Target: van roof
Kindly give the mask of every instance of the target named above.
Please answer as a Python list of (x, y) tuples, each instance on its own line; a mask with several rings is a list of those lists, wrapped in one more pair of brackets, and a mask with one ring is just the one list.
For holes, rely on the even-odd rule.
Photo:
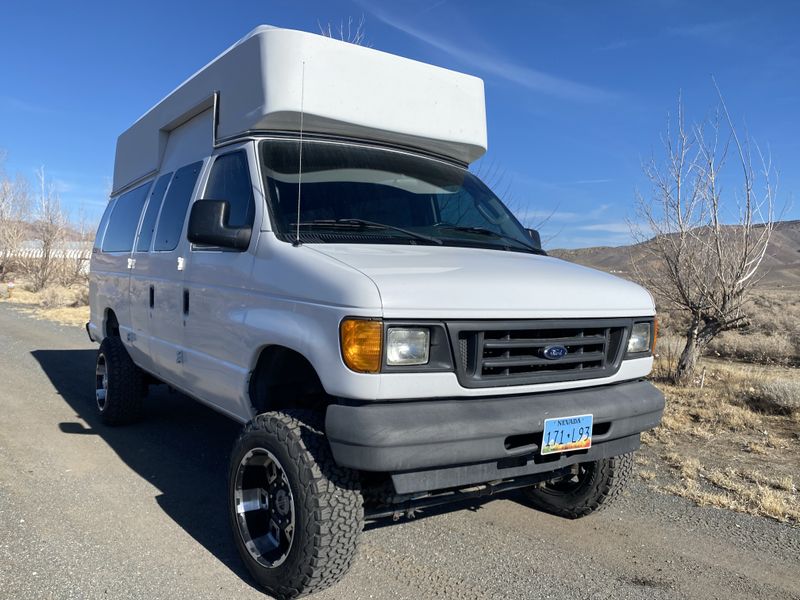
[(112, 194), (158, 171), (169, 132), (206, 110), (215, 109), (216, 133), (209, 131), (209, 145), (252, 132), (299, 132), (302, 111), (304, 132), (349, 137), (416, 148), (468, 164), (486, 153), (487, 139), (483, 81), (479, 78), (316, 34), (260, 25), (177, 87), (118, 137)]

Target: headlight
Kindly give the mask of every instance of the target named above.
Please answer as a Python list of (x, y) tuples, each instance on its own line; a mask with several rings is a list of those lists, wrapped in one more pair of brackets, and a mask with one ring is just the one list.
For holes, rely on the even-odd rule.
[(382, 350), (383, 323), (379, 320), (357, 319), (346, 319), (341, 322), (340, 329), (340, 340), (343, 360), (348, 367), (354, 371), (365, 373), (376, 373), (380, 371)]
[(426, 328), (409, 328), (389, 327), (387, 334), (386, 350), (387, 358), (387, 365), (392, 366), (424, 365), (429, 362), (430, 342), (430, 331)]
[(644, 322), (642, 323), (635, 323), (632, 328), (627, 350), (628, 353), (639, 353), (646, 352), (651, 349), (651, 322)]

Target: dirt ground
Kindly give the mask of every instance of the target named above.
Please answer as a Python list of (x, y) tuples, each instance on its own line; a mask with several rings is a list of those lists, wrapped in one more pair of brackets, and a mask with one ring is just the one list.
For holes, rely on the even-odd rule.
[(679, 387), (660, 381), (655, 382), (667, 395), (667, 405), (662, 423), (657, 429), (643, 435), (644, 451), (639, 454), (640, 477), (655, 489), (687, 498), (702, 506), (715, 506), (800, 524), (800, 393), (800, 369), (775, 366), (764, 366), (711, 359), (705, 359), (700, 366), (701, 382), (692, 387)]

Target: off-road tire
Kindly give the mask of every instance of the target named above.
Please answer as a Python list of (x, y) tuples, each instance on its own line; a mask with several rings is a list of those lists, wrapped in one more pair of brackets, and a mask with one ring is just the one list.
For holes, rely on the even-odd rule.
[[(338, 582), (350, 568), (356, 553), (359, 535), (363, 527), (363, 504), (357, 472), (336, 465), (324, 434), (321, 415), (313, 412), (288, 410), (284, 412), (267, 412), (258, 415), (247, 424), (234, 446), (230, 463), (228, 491), (230, 520), (236, 546), (247, 568), (256, 581), (271, 594), (280, 599), (293, 598), (322, 590)], [(246, 548), (238, 522), (235, 495), (235, 477), (241, 461), (254, 448), (266, 449), (277, 459), (287, 478), (294, 501), (295, 521), (294, 538), (285, 560), (280, 565), (270, 568), (259, 563)]]
[[(144, 381), (142, 372), (133, 362), (119, 337), (106, 337), (102, 342), (98, 351), (97, 360), (98, 367), (104, 363), (107, 380), (105, 397), (103, 401), (97, 400), (97, 406), (102, 422), (107, 425), (123, 425), (135, 422), (141, 418), (143, 411), (143, 397)], [(100, 386), (100, 376), (97, 375), (97, 386)]]
[(634, 466), (633, 452), (578, 465), (580, 475), (576, 476), (577, 481), (565, 481), (542, 484), (523, 490), (526, 499), (534, 508), (565, 518), (576, 519), (601, 510), (611, 504), (621, 496), (633, 472)]

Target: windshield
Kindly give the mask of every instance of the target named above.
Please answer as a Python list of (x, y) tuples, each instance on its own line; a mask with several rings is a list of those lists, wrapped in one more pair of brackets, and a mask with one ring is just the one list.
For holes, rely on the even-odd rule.
[[(477, 247), (526, 252), (537, 252), (524, 228), (489, 188), (467, 170), (433, 159), (393, 150), (335, 142), (305, 140), (302, 146), (302, 191), (299, 214), (299, 236), (302, 243), (422, 244)], [(266, 140), (259, 145), (275, 233), (283, 241), (295, 241), (298, 229), (298, 173), (300, 142), (296, 140)]]

